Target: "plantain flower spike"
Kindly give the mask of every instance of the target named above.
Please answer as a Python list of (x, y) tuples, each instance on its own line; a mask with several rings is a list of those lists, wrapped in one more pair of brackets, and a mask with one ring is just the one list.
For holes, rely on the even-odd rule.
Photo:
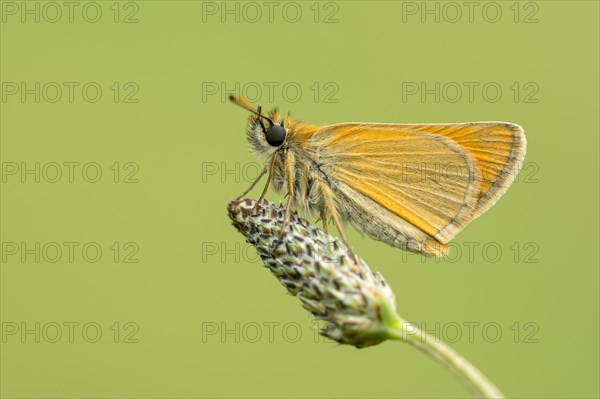
[(357, 258), (339, 240), (293, 213), (282, 231), (285, 209), (269, 202), (243, 199), (231, 201), (228, 208), (229, 215), (234, 225), (257, 250), (265, 265), (286, 289), (300, 300), (304, 308), (318, 318), (328, 322), (320, 333), (342, 344), (348, 344), (360, 348), (375, 345), (389, 338), (388, 325), (395, 320), (396, 311), (394, 294), (380, 274), (372, 272), (365, 262)]
[(327, 323), (320, 333), (340, 343), (362, 348), (376, 345), (388, 339), (406, 342), (419, 349), (454, 374), (477, 398), (505, 398), (498, 388), (468, 361), (445, 344), (425, 333), (412, 323), (406, 321), (397, 314), (393, 292), (380, 274), (372, 272), (369, 267), (338, 240), (295, 214), (284, 224), (285, 209), (269, 202), (244, 199), (231, 201), (228, 206), (229, 215), (234, 225), (257, 250), (265, 265), (286, 289), (300, 300), (304, 308)]

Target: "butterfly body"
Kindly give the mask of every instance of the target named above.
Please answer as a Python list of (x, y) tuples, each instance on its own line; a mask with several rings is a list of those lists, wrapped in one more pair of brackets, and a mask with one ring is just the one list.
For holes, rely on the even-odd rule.
[[(278, 192), (288, 196), (288, 205), (297, 207), (305, 214), (319, 215), (323, 219), (330, 218), (343, 235), (339, 221), (348, 221), (358, 230), (373, 238), (402, 249), (427, 255), (441, 256), (447, 253), (449, 241), (472, 220), (490, 208), (511, 184), (519, 169), (525, 153), (525, 137), (520, 126), (504, 122), (453, 123), (445, 124), (417, 124), (345, 123), (327, 126), (316, 126), (294, 121), (288, 116), (282, 119), (276, 109), (264, 117), (259, 113), (249, 118), (247, 129), (248, 139), (254, 151), (266, 159), (273, 188)], [(271, 145), (266, 138), (268, 132), (285, 129), (284, 140)], [(261, 118), (267, 119), (272, 125), (266, 128)]]

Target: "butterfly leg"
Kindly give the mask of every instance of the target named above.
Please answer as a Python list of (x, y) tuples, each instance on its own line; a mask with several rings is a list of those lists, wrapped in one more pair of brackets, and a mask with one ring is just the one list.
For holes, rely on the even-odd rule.
[(273, 169), (274, 167), (275, 155), (274, 155), (271, 160), (268, 170), (268, 176), (267, 181), (263, 190), (253, 209), (253, 214), (256, 209), (257, 209), (259, 204), (263, 199), (266, 194), (267, 191), (269, 186), (272, 179)]
[(326, 234), (329, 234), (328, 230), (326, 214), (324, 209), (323, 208), (320, 212), (320, 217), (318, 218), (322, 221), (323, 225), (323, 229)]
[[(321, 191), (325, 204), (326, 210), (331, 217), (333, 223), (336, 228), (339, 232), (341, 240), (348, 249), (351, 255), (358, 262), (358, 258), (355, 254), (348, 242), (343, 229), (340, 222), (338, 213), (335, 208), (333, 198), (333, 194), (330, 189), (327, 185), (323, 184)], [(322, 211), (324, 214), (325, 210)]]
[(294, 188), (295, 160), (292, 152), (286, 149), (285, 154), (285, 158), (284, 167), (286, 172), (287, 194), (287, 199), (284, 219), (282, 225), (281, 232), (281, 236), (283, 236), (286, 226), (289, 221), (293, 198), (294, 198)]
[(264, 175), (267, 171), (267, 167), (265, 166), (257, 178), (251, 183), (250, 187), (246, 190), (239, 196), (235, 199), (238, 200), (240, 199), (249, 193), (256, 185)]

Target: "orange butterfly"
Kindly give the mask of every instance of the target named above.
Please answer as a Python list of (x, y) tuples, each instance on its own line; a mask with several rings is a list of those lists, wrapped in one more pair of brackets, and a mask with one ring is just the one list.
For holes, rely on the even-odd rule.
[(261, 108), (255, 109), (245, 99), (231, 96), (230, 100), (251, 112), (247, 128), (248, 139), (254, 152), (267, 159), (267, 166), (241, 197), (247, 194), (267, 172), (268, 180), (259, 201), (263, 198), (271, 182), (277, 192), (287, 194), (286, 221), (293, 205), (306, 213), (319, 214), (326, 231), (328, 215), (340, 233), (342, 240), (347, 243), (340, 221), (348, 221), (358, 230), (375, 239), (412, 252), (441, 256), (448, 252), (448, 242), (470, 222), (494, 205), (512, 183), (521, 166), (525, 155), (526, 141), (522, 127), (508, 122), (486, 122), (430, 124), (344, 123), (326, 126), (316, 126), (290, 120), (289, 112), (283, 119), (276, 108), (266, 115), (261, 114)]

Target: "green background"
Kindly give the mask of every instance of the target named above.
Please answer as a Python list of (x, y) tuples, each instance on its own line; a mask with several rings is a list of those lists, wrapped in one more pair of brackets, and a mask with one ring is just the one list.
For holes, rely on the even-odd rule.
[[(525, 170), (499, 203), (455, 238), (454, 260), (425, 260), (348, 231), (349, 241), (374, 269), (381, 271), (396, 293), (400, 314), (434, 332), (437, 323), (441, 337), (489, 376), (510, 397), (599, 397), (598, 296), (598, 132), (599, 9), (597, 1), (497, 2), (503, 14), (497, 23), (485, 21), (479, 2), (471, 22), (462, 2), (463, 17), (452, 23), (453, 10), (440, 7), (441, 21), (403, 13), (407, 7), (425, 7), (425, 3), (382, 1), (299, 2), (303, 14), (297, 23), (286, 21), (277, 2), (272, 23), (261, 1), (262, 18), (253, 23), (254, 11), (239, 4), (241, 17), (203, 14), (203, 7), (223, 7), (221, 2), (180, 1), (98, 2), (103, 14), (97, 23), (86, 22), (81, 13), (86, 3), (78, 3), (72, 23), (66, 14), (53, 24), (54, 11), (40, 1), (40, 22), (26, 15), (25, 23), (4, 1), (1, 31), (1, 155), (3, 163), (1, 301), (1, 396), (7, 398), (58, 397), (88, 398), (215, 397), (464, 397), (467, 393), (448, 372), (408, 345), (390, 342), (360, 351), (315, 338), (315, 322), (261, 265), (226, 217), (226, 202), (243, 191), (256, 173), (257, 161), (249, 152), (244, 132), (247, 113), (225, 102), (223, 89), (263, 87), (256, 104), (292, 109), (293, 116), (318, 125), (348, 121), (413, 123), (507, 120), (524, 126), (528, 142)], [(403, 100), (403, 82), (478, 83), (472, 102), (465, 91), (457, 102), (414, 95)], [(62, 178), (52, 183), (52, 163), (80, 162), (71, 183), (64, 165)], [(93, 184), (82, 178), (81, 167), (93, 161), (101, 167), (102, 179)], [(40, 100), (8, 93), (23, 82), (32, 88), (40, 81)], [(104, 251), (96, 264), (83, 257), (80, 248), (92, 241)], [(98, 102), (86, 101), (80, 89), (91, 81), (103, 88)], [(485, 99), (480, 88), (494, 81), (504, 90), (496, 103)], [(13, 243), (33, 248), (40, 242), (40, 260), (11, 251)], [(40, 181), (19, 172), (40, 162)], [(79, 242), (71, 263), (62, 242)], [(81, 331), (88, 322), (101, 327), (103, 335), (94, 344), (95, 329)], [(65, 251), (55, 263), (49, 243), (58, 243)], [(53, 103), (53, 86), (48, 81), (64, 86), (62, 97)], [(21, 336), (22, 327), (33, 329), (39, 323), (40, 343), (33, 334)], [(71, 103), (64, 82), (79, 83)], [(303, 89), (299, 98), (281, 89), (287, 84)], [(79, 323), (70, 343), (65, 322)], [(478, 323), (471, 341), (465, 323)], [(61, 326), (62, 337), (54, 342), (54, 322)], [(516, 99), (511, 84), (521, 87)], [(269, 99), (268, 84), (277, 85)], [(270, 191), (268, 199), (282, 198)], [(217, 85), (218, 94), (206, 92)], [(115, 161), (121, 174), (114, 176)]]

